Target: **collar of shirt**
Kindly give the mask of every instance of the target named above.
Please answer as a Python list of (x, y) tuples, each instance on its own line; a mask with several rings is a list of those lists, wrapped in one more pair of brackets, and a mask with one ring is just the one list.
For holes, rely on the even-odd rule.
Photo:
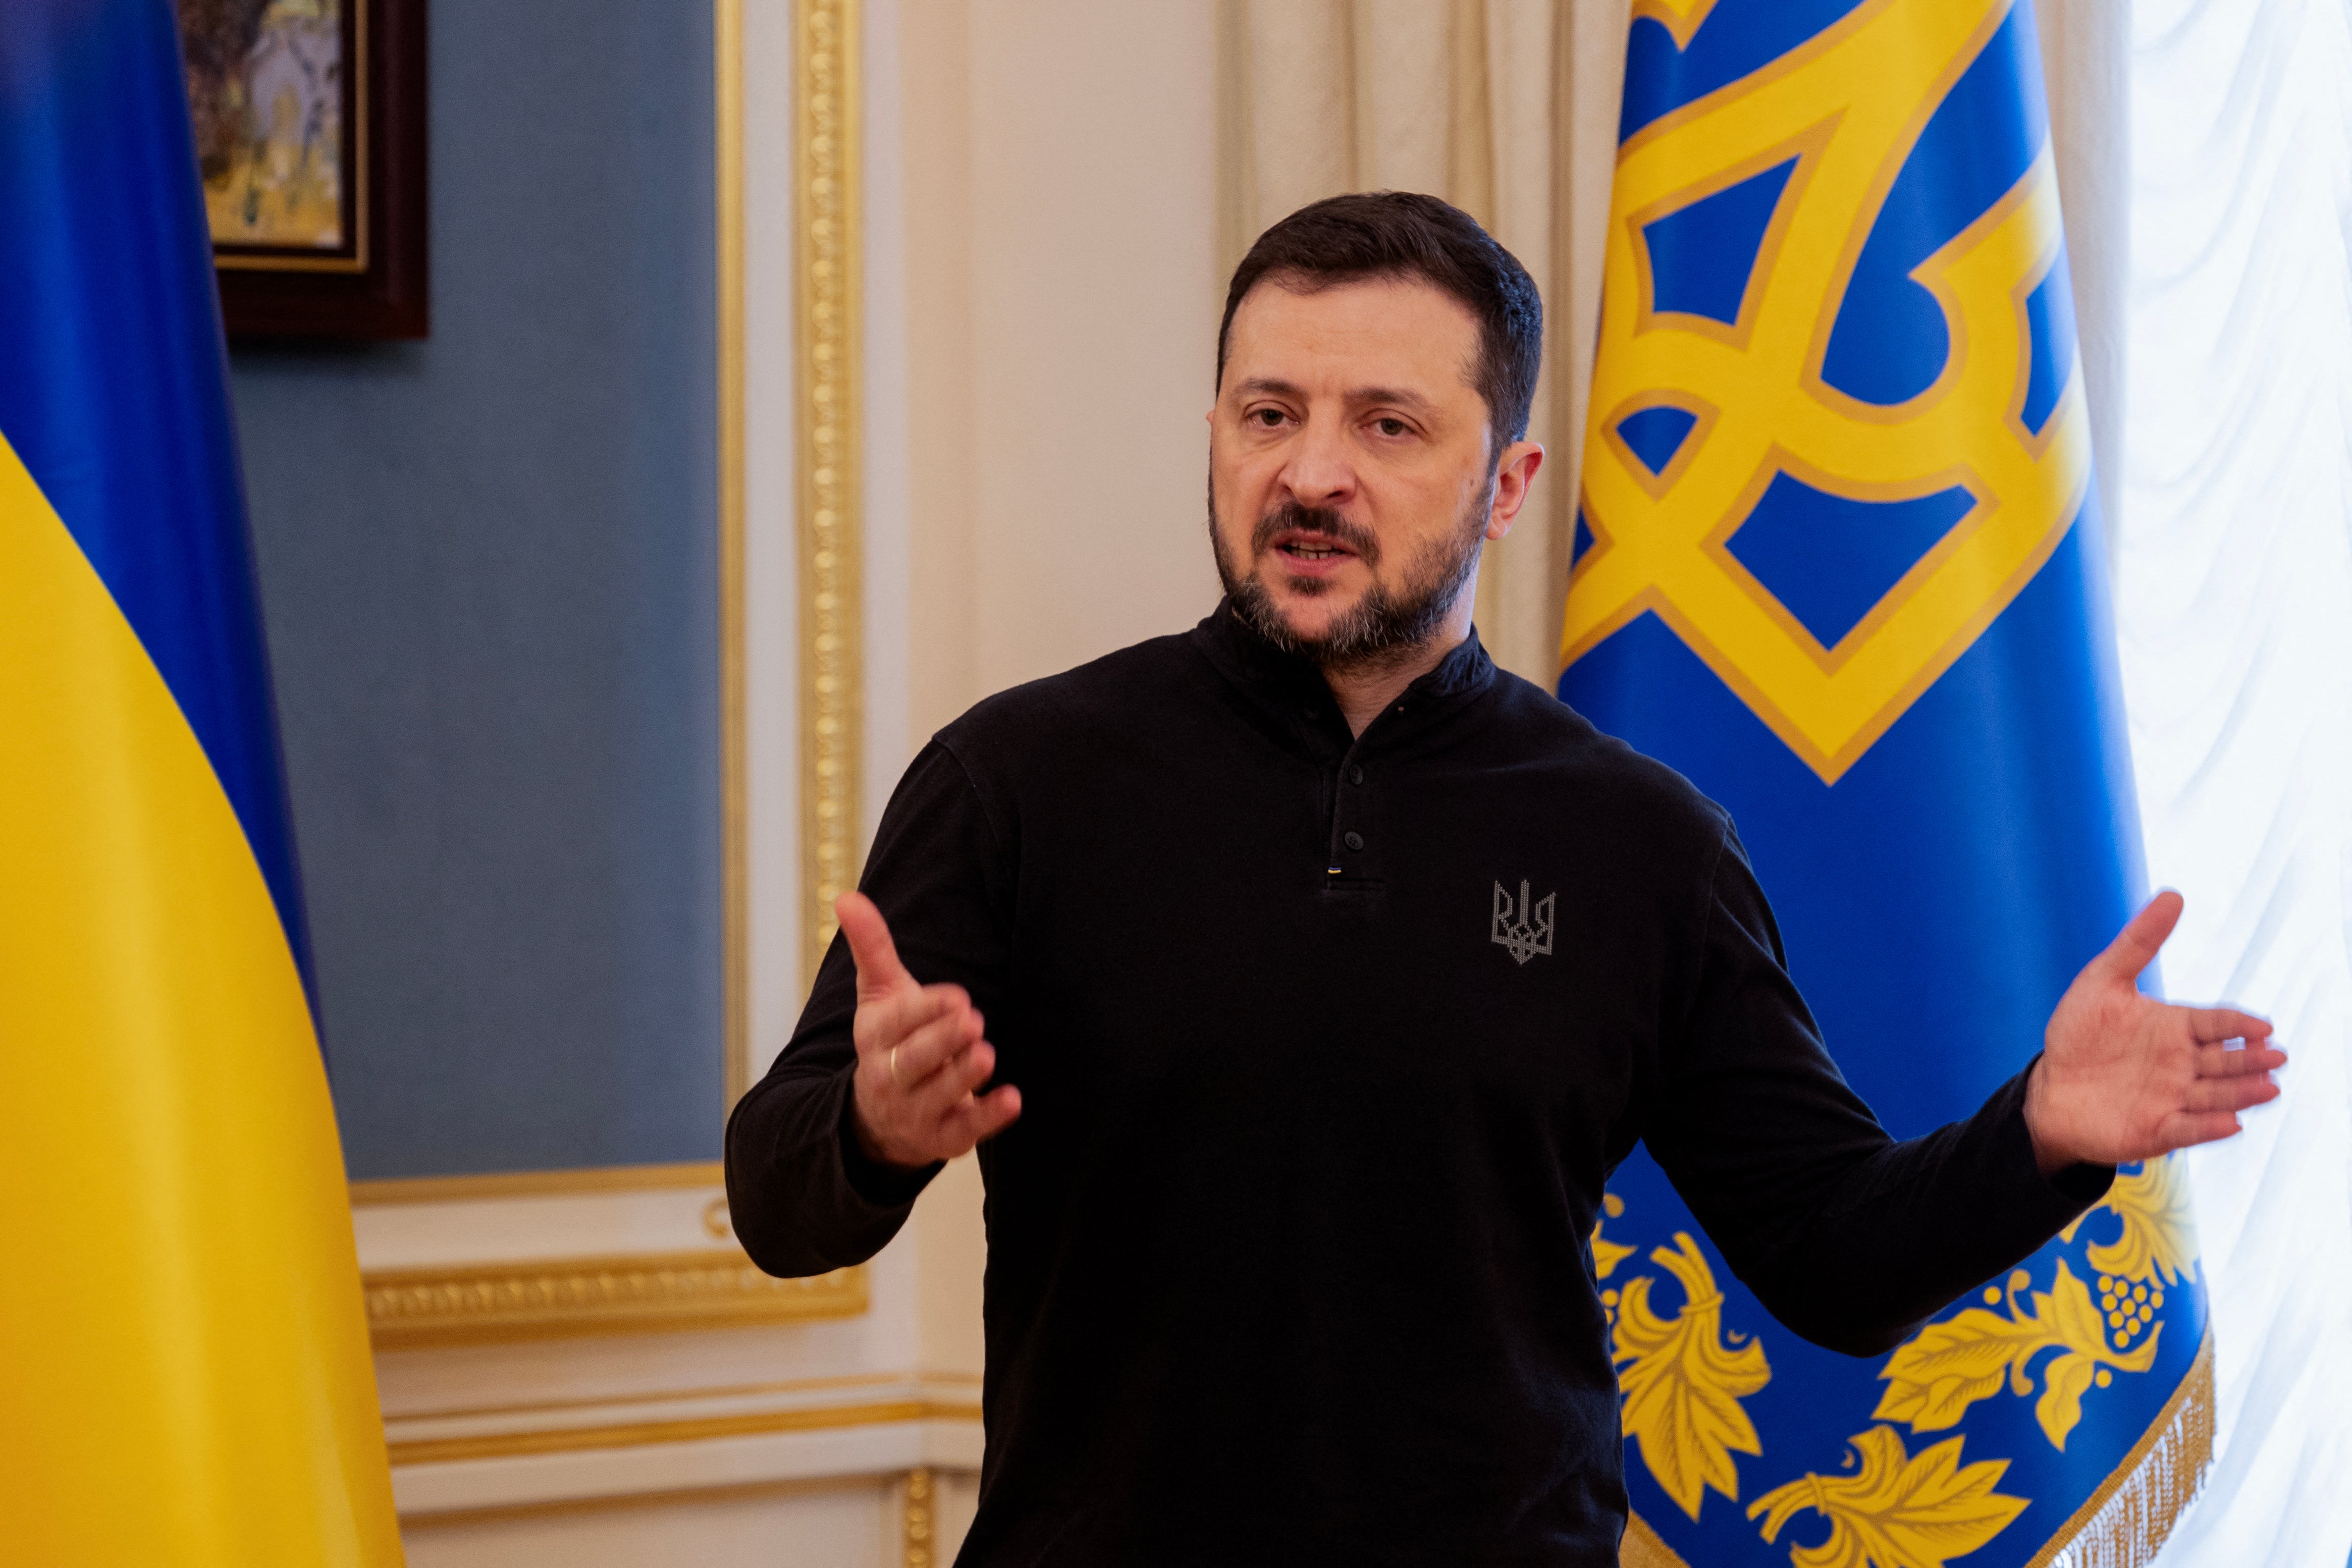
[[(1249, 625), (1226, 599), (1194, 628), (1190, 639), (1213, 666), (1258, 706), (1304, 739), (1310, 752), (1336, 757), (1354, 749), (1357, 744), (1320, 669), (1312, 661), (1278, 648)], [(1455, 710), (1486, 692), (1498, 677), (1496, 668), (1486, 653), (1475, 628), (1433, 667), (1412, 682), (1396, 702), (1366, 727), (1363, 741), (1393, 739)]]

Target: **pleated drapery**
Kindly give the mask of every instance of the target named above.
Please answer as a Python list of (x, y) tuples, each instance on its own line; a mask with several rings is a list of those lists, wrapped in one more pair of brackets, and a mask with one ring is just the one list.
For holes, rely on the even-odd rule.
[(2217, 1346), (2217, 1450), (2206, 1491), (2159, 1561), (2167, 1568), (2338, 1568), (2352, 1547), (2352, 1114), (2344, 1052), (2352, 1033), (2352, 25), (2340, 0), (2142, 0), (2132, 18), (2128, 141), (2131, 174), (2123, 517), (2116, 545), (2118, 642), (2152, 883), (2181, 889), (2188, 910), (2162, 960), (2167, 991), (2179, 998), (2231, 998), (2273, 1018), (2291, 1058), (2279, 1103), (2248, 1116), (2243, 1134), (2189, 1156)]

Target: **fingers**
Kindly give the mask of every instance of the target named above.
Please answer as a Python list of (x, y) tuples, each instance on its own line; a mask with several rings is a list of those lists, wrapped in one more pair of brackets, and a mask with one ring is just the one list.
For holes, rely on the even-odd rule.
[(945, 1120), (992, 1076), (995, 1067), (995, 1050), (984, 1041), (977, 1042), (951, 1060), (909, 1092), (910, 1110), (920, 1123), (934, 1123)]
[(2200, 1079), (2191, 1085), (2185, 1098), (2186, 1106), (2191, 1113), (2238, 1112), (2276, 1098), (2282, 1091), (2265, 1076), (2249, 1075), (2220, 1079)]
[(2181, 1113), (2167, 1118), (2158, 1133), (2166, 1152), (2232, 1136), (2242, 1129), (2237, 1115), (2228, 1111), (2213, 1111), (2201, 1113)]
[(881, 997), (915, 983), (898, 957), (886, 921), (872, 901), (858, 892), (846, 892), (835, 900), (835, 913), (856, 965), (860, 1000)]
[(940, 987), (908, 993), (876, 1007), (877, 1018), (870, 1051), (883, 1052), (895, 1087), (910, 1090), (982, 1035), (982, 1021), (960, 988)]
[[(985, 1079), (994, 1065), (994, 1050), (974, 1031), (969, 1032), (960, 1027), (948, 1033), (928, 1031), (919, 1043), (912, 1040), (897, 1053), (893, 1080), (894, 1091), (904, 1097), (911, 1110), (919, 1115), (937, 1115)], [(978, 1055), (982, 1070), (974, 1076), (974, 1057)]]
[(890, 1081), (886, 1068), (862, 1074), (856, 1090), (861, 1129), (874, 1153), (901, 1166), (915, 1167), (960, 1155), (1010, 1124), (1020, 1113), (1020, 1093), (1007, 1084), (982, 1096), (973, 1092), (992, 1076), (997, 1062), (993, 1047), (979, 1040), (938, 1066), (919, 1082), (897, 1085)]
[(982, 1096), (967, 1098), (950, 1112), (942, 1128), (957, 1146), (953, 1152), (960, 1154), (996, 1134), (1017, 1119), (1023, 1107), (1019, 1089), (1006, 1084)]
[(926, 987), (903, 988), (885, 998), (862, 1001), (854, 1019), (854, 1034), (860, 1052), (886, 1050), (905, 1044), (913, 1034), (940, 1019), (971, 1011), (970, 998), (963, 988), (950, 982)]
[[(1017, 1093), (1006, 1098), (1006, 1088), (975, 1097), (996, 1071), (996, 1051), (983, 1037), (984, 1020), (961, 988), (940, 984), (860, 1008), (858, 1040), (861, 1061), (855, 1089), (861, 1134), (873, 1154), (909, 1169), (956, 1156), (1010, 1123), (1020, 1112)], [(888, 1033), (866, 1026), (886, 1013), (892, 1027)]]
[(910, 1169), (960, 1155), (1010, 1124), (1020, 1113), (1020, 1094), (1009, 1086), (976, 1096), (995, 1072), (995, 1051), (983, 1037), (983, 1020), (963, 988), (951, 984), (919, 985), (899, 959), (885, 917), (868, 897), (852, 891), (835, 899), (835, 911), (856, 968), (858, 1003), (853, 1031), (860, 1060), (854, 1092), (859, 1138), (871, 1154)]
[(2185, 904), (2180, 895), (2170, 890), (2163, 890), (2128, 922), (2107, 949), (2092, 961), (2091, 968), (2126, 981), (2134, 981), (2152, 962), (2177, 924)]
[(2271, 1035), (2273, 1026), (2269, 1021), (2255, 1016), (2226, 1009), (2181, 1009), (2188, 1014), (2193, 1038), (2201, 1042), (2216, 1042), (2242, 1038), (2251, 1047)]
[(2203, 1045), (2195, 1050), (2196, 1069), (2199, 1078), (2217, 1080), (2267, 1073), (2285, 1065), (2286, 1052), (2275, 1047), (2253, 1046), (2234, 1050), (2219, 1045)]

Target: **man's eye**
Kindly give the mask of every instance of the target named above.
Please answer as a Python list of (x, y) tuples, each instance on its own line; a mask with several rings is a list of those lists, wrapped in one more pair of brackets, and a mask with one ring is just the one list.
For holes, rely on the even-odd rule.
[(1273, 408), (1265, 408), (1253, 412), (1251, 417), (1268, 429), (1282, 423), (1284, 416), (1282, 411)]
[(1382, 434), (1393, 437), (1406, 434), (1409, 427), (1401, 420), (1391, 417), (1384, 417), (1376, 422), (1377, 426)]

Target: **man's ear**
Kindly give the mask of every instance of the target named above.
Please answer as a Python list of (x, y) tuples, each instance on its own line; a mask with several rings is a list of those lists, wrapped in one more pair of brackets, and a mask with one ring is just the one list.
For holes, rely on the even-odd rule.
[(1492, 504), (1485, 538), (1496, 541), (1507, 536), (1526, 499), (1530, 486), (1546, 455), (1542, 445), (1521, 440), (1506, 448), (1496, 470)]

